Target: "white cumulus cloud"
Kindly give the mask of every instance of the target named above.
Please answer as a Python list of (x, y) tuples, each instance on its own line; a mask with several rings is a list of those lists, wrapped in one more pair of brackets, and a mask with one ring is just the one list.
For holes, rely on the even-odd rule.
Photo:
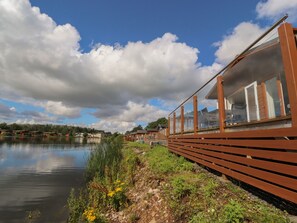
[(0, 10), (0, 24), (1, 28), (0, 39), (1, 52), (0, 53), (1, 87), (5, 88), (6, 97), (10, 91), (22, 97), (27, 97), (39, 100), (46, 100), (64, 104), (70, 107), (91, 107), (95, 108), (102, 107), (107, 104), (124, 105), (130, 100), (135, 102), (144, 101), (154, 97), (165, 99), (182, 98), (195, 88), (199, 81), (199, 76), (195, 75), (197, 66), (198, 50), (178, 41), (174, 34), (166, 33), (163, 36), (146, 43), (140, 41), (136, 42), (129, 42), (126, 46), (97, 44), (89, 53), (81, 53), (79, 49), (80, 36), (76, 29), (69, 24), (58, 25), (48, 16), (41, 13), (37, 7), (32, 7), (28, 0), (2, 0)]
[[(121, 107), (107, 109), (103, 111), (99, 111), (94, 114), (99, 118), (106, 117), (98, 122), (92, 125), (96, 127), (102, 129), (109, 129), (112, 131), (126, 132), (124, 131), (129, 130), (138, 125), (136, 121), (146, 123), (157, 120), (159, 118), (168, 116), (169, 110), (163, 110), (155, 106), (147, 104), (141, 104), (130, 101), (125, 106)], [(112, 113), (112, 109), (117, 109), (117, 112)], [(111, 112), (109, 116), (104, 115), (109, 111)]]
[(296, 21), (297, 17), (296, 13), (297, 11), (297, 0), (268, 0), (266, 1), (261, 1), (257, 4), (256, 9), (259, 18), (263, 18), (276, 19), (286, 14), (287, 14), (291, 17), (289, 19), (292, 21)]
[(265, 29), (260, 27), (259, 25), (249, 22), (243, 22), (239, 24), (238, 24), (229, 35), (224, 36), (222, 40), (214, 44), (218, 47), (218, 49), (215, 53), (216, 59), (216, 61), (223, 64), (228, 64), (226, 63), (230, 62), (239, 54), (249, 45), (253, 42), (263, 33), (264, 33)]
[(75, 118), (80, 117), (80, 109), (78, 108), (73, 108), (65, 106), (62, 102), (60, 102), (48, 101), (47, 103), (46, 101), (44, 108), (45, 106), (46, 111), (53, 114), (61, 116), (63, 116), (71, 118)]

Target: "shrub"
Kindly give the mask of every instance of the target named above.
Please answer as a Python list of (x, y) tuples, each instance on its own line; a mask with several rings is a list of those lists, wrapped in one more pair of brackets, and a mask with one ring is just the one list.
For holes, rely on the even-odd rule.
[(123, 173), (126, 180), (129, 184), (134, 184), (134, 178), (137, 166), (140, 162), (140, 160), (135, 153), (131, 148), (128, 148), (123, 151), (125, 159), (124, 159), (122, 164), (123, 172), (125, 173)]
[(110, 190), (109, 190), (107, 195), (110, 203), (115, 210), (118, 211), (121, 209), (119, 208), (126, 206), (127, 202), (127, 198), (125, 194), (125, 183), (124, 183), (119, 180), (118, 180), (114, 182)]
[(245, 210), (241, 205), (241, 204), (236, 201), (232, 200), (227, 204), (225, 205), (224, 210), (224, 216), (225, 222), (230, 223), (238, 223), (243, 222), (244, 218), (244, 214)]
[(86, 200), (84, 195), (82, 191), (79, 192), (78, 196), (76, 196), (75, 191), (72, 187), (68, 200), (67, 200), (69, 211), (68, 223), (76, 223), (81, 221), (82, 219), (82, 214), (86, 205)]
[(203, 191), (206, 197), (208, 197), (208, 198), (212, 196), (216, 190), (216, 189), (219, 185), (214, 179), (210, 178), (210, 180), (209, 178), (206, 184), (203, 188)]
[(190, 194), (193, 189), (193, 185), (189, 184), (183, 177), (179, 176), (177, 177), (176, 177), (171, 180), (172, 192), (173, 195), (176, 199), (180, 199)]

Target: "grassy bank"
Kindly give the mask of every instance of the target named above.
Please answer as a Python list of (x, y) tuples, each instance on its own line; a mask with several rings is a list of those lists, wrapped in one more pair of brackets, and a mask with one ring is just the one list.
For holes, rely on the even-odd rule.
[(101, 145), (92, 153), (87, 166), (86, 177), (87, 181), (86, 188), (76, 192), (72, 191), (68, 201), (70, 213), (68, 222), (170, 222), (245, 222), (290, 222), (286, 214), (229, 182), (223, 182), (217, 177), (195, 164), (168, 152), (165, 147), (159, 146), (152, 148), (144, 144), (130, 143), (123, 145), (122, 137), (116, 137)]
[(158, 146), (153, 149), (148, 151), (144, 158), (148, 163), (154, 174), (164, 180), (166, 183), (163, 189), (167, 200), (174, 213), (176, 221), (188, 222), (192, 223), (201, 222), (290, 222), (286, 213), (281, 211), (261, 200), (253, 196), (239, 187), (229, 182), (223, 182), (216, 176), (208, 172), (202, 168), (186, 160), (182, 157), (179, 157), (168, 152), (166, 148)]

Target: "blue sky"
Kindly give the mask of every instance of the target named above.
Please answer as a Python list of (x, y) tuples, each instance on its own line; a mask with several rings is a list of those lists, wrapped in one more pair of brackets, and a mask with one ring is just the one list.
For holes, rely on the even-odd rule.
[(0, 45), (2, 49), (0, 53), (0, 121), (23, 123), (52, 123), (89, 126), (108, 131), (125, 131), (140, 123), (144, 125), (168, 114), (177, 104), (193, 92), (251, 42), (276, 20), (286, 13), (290, 14), (289, 22), (296, 24), (297, 0), (260, 0), (190, 1), (142, 1), (136, 0), (128, 1), (62, 0), (1, 0), (0, 5)]

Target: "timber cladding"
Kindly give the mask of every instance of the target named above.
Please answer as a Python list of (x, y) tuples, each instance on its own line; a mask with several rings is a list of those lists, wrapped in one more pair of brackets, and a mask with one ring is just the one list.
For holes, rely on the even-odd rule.
[(178, 154), (209, 168), (258, 188), (282, 198), (297, 204), (297, 128), (277, 129), (251, 131), (233, 132), (185, 135), (180, 135), (176, 136), (172, 135), (168, 138), (168, 149), (172, 152)]

